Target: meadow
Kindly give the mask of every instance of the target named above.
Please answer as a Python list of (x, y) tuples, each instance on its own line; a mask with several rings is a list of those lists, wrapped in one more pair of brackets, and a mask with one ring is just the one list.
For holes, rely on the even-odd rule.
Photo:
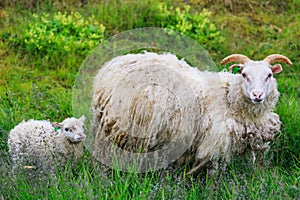
[[(300, 0), (281, 1), (253, 0), (238, 1), (208, 0), (169, 0), (165, 1), (153, 0), (134, 1), (130, 0), (95, 0), (85, 1), (65, 0), (61, 1), (55, 0), (2, 0), (0, 4), (0, 199), (300, 199), (300, 78)], [(272, 143), (266, 161), (267, 165), (262, 168), (255, 166), (241, 158), (235, 158), (225, 170), (221, 169), (216, 183), (208, 179), (205, 184), (197, 176), (191, 177), (185, 176), (184, 172), (159, 172), (135, 173), (134, 169), (125, 173), (119, 170), (108, 170), (94, 164), (90, 153), (86, 148), (83, 162), (74, 169), (67, 168), (57, 172), (58, 184), (48, 184), (42, 181), (27, 180), (25, 176), (14, 177), (10, 174), (11, 164), (8, 151), (7, 142), (9, 131), (22, 120), (35, 119), (49, 119), (56, 122), (73, 115), (72, 100), (73, 88), (77, 73), (85, 59), (96, 46), (113, 36), (128, 30), (144, 27), (160, 27), (179, 32), (200, 44), (211, 56), (219, 70), (225, 68), (218, 63), (222, 58), (234, 53), (242, 53), (255, 61), (275, 53), (283, 54), (292, 60), (293, 66), (283, 65), (283, 72), (275, 76), (278, 82), (278, 88), (281, 94), (276, 110), (283, 124), (280, 132)]]

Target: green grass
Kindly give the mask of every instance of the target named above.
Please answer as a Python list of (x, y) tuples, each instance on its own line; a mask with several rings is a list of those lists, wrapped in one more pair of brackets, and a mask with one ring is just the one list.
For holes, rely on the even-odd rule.
[[(9, 0), (7, 5), (0, 4), (0, 158), (0, 199), (101, 199), (300, 199), (299, 185), (300, 177), (300, 53), (299, 31), (300, 23), (300, 1), (292, 0), (284, 2), (278, 1), (257, 1), (249, 0), (238, 2), (232, 1), (233, 5), (225, 6), (224, 1), (219, 0), (214, 2), (193, 0), (186, 2), (190, 2), (192, 12), (201, 11), (204, 5), (212, 14), (210, 19), (216, 26), (225, 41), (221, 43), (208, 43), (204, 45), (217, 63), (226, 56), (233, 53), (242, 53), (254, 59), (261, 59), (272, 53), (279, 53), (287, 56), (294, 62), (293, 66), (284, 66), (283, 72), (276, 76), (281, 95), (276, 110), (283, 123), (281, 132), (272, 143), (268, 159), (269, 163), (265, 168), (261, 169), (251, 165), (241, 159), (233, 160), (225, 170), (220, 170), (220, 175), (214, 186), (209, 179), (206, 185), (197, 177), (186, 177), (182, 171), (165, 173), (151, 172), (145, 174), (127, 173), (116, 170), (111, 171), (100, 168), (91, 161), (91, 156), (87, 150), (83, 163), (74, 169), (66, 168), (58, 173), (58, 184), (48, 186), (47, 182), (29, 180), (25, 177), (12, 178), (10, 172), (11, 168), (7, 145), (8, 132), (17, 124), (24, 119), (49, 119), (53, 121), (59, 121), (73, 114), (72, 107), (72, 89), (77, 72), (85, 57), (74, 52), (65, 56), (55, 55), (48, 57), (28, 53), (25, 49), (11, 44), (5, 36), (9, 33), (15, 35), (21, 34), (31, 20), (32, 13), (54, 13), (58, 11), (77, 11), (86, 17), (94, 15), (96, 19), (105, 26), (105, 37), (108, 38), (117, 33), (139, 27), (154, 26), (166, 27), (168, 21), (157, 21), (161, 18), (154, 8), (160, 0), (140, 1), (136, 3), (130, 0), (124, 1), (113, 0), (106, 3), (94, 0), (86, 4), (70, 0), (59, 3), (53, 0), (37, 1), (44, 3), (34, 5), (28, 1), (21, 1), (17, 4)], [(183, 7), (185, 3), (171, 0), (166, 4)]]

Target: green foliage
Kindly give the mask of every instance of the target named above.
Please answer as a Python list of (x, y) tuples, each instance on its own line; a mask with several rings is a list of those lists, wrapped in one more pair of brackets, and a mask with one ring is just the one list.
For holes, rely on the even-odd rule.
[(214, 180), (216, 185), (206, 185), (201, 182), (198, 177), (190, 177), (174, 172), (150, 172), (142, 174), (131, 172), (122, 172), (118, 170), (108, 170), (98, 167), (94, 164), (92, 168), (92, 162), (85, 160), (75, 170), (71, 170), (67, 165), (64, 170), (57, 173), (57, 184), (50, 185), (48, 182), (34, 181), (25, 176), (15, 178), (12, 182), (7, 176), (0, 180), (0, 185), (3, 189), (2, 195), (4, 199), (42, 199), (46, 197), (50, 199), (135, 199), (221, 199), (299, 199), (300, 195), (299, 189), (297, 185), (299, 182), (299, 177), (283, 172), (279, 168), (261, 170), (246, 165), (241, 167), (240, 164), (233, 163), (223, 174), (222, 178)]
[(162, 22), (162, 27), (177, 31), (196, 40), (199, 44), (208, 49), (212, 49), (217, 50), (215, 49), (221, 48), (221, 43), (225, 41), (225, 38), (221, 35), (219, 30), (216, 27), (214, 23), (210, 20), (211, 14), (208, 10), (204, 9), (200, 12), (191, 12), (191, 6), (185, 5), (182, 10), (179, 6), (175, 8), (164, 3), (160, 3), (158, 6), (158, 13), (157, 20)]
[[(32, 1), (4, 0), (7, 6), (0, 9), (0, 76), (0, 199), (61, 199), (168, 199), (300, 199), (299, 181), (300, 177), (299, 129), (300, 125), (300, 88), (299, 34), (300, 16), (298, 11), (300, 7), (299, 0), (279, 1), (256, 1), (252, 0), (240, 1), (207, 0), (171, 1), (150, 0), (134, 1), (113, 0), (109, 1), (42, 0)], [(272, 53), (279, 53), (287, 56), (294, 62), (293, 66), (283, 65), (283, 72), (276, 77), (281, 95), (276, 111), (283, 122), (281, 132), (272, 143), (268, 157), (269, 165), (262, 169), (256, 168), (237, 157), (226, 170), (221, 169), (221, 178), (213, 185), (205, 185), (196, 177), (187, 177), (172, 173), (158, 173), (154, 172), (145, 174), (125, 173), (115, 170), (107, 172), (98, 168), (92, 161), (92, 156), (87, 152), (83, 163), (72, 171), (68, 169), (58, 173), (58, 185), (48, 185), (43, 182), (26, 180), (26, 177), (17, 177), (13, 179), (10, 173), (11, 167), (7, 144), (8, 132), (21, 121), (32, 118), (59, 121), (72, 114), (72, 105), (71, 100), (72, 88), (77, 71), (87, 52), (106, 37), (136, 27), (159, 26), (180, 32), (194, 39), (207, 49), (217, 63), (226, 56), (233, 53), (242, 53), (253, 59), (261, 59)], [(16, 48), (11, 48), (9, 41), (13, 41)], [(77, 20), (74, 11), (81, 13)], [(45, 14), (32, 16), (32, 12)], [(44, 39), (53, 36), (49, 43)], [(94, 40), (92, 33), (100, 37)], [(82, 25), (75, 29), (75, 24), (80, 25), (82, 19)], [(89, 47), (89, 41), (96, 42)], [(58, 10), (67, 11), (59, 14)], [(63, 19), (69, 23), (63, 24)], [(29, 38), (35, 38), (32, 43)], [(99, 22), (104, 23), (105, 29)], [(181, 2), (188, 2), (190, 6)], [(34, 6), (31, 2), (37, 2)], [(204, 6), (209, 10), (203, 10)]]
[[(33, 14), (31, 22), (24, 25), (25, 29), (20, 31), (22, 32), (13, 38), (13, 34), (3, 33), (1, 37), (5, 38), (9, 37), (9, 40), (18, 47), (20, 46), (26, 49), (26, 52), (35, 55), (40, 55), (48, 57), (55, 55), (65, 55), (69, 53), (74, 53), (78, 55), (85, 55), (97, 45), (103, 41), (105, 37), (105, 26), (98, 22), (106, 19), (95, 19), (93, 14), (91, 17), (85, 18), (78, 12), (63, 13), (57, 12), (50, 14), (45, 12), (41, 15)], [(141, 26), (157, 26), (180, 32), (182, 34), (192, 38), (205, 48), (215, 51), (220, 51), (222, 47), (221, 43), (225, 41), (224, 37), (220, 35), (220, 31), (216, 27), (210, 20), (211, 12), (205, 9), (200, 12), (192, 11), (189, 6), (179, 7), (173, 7), (166, 3), (156, 3), (149, 7), (145, 16), (138, 17), (138, 20), (132, 22), (132, 26), (125, 29)], [(104, 11), (111, 10), (112, 16), (118, 14), (114, 17), (119, 18), (123, 16), (117, 16), (121, 12), (129, 12), (130, 4), (119, 8), (122, 10), (113, 10), (107, 4)], [(128, 14), (125, 19), (118, 20), (118, 27), (121, 21), (126, 21), (127, 25), (131, 24), (130, 19), (128, 22)], [(135, 11), (130, 11), (133, 13), (140, 13)], [(142, 21), (146, 19), (148, 21)]]
[(33, 14), (33, 22), (30, 22), (24, 32), (15, 37), (10, 39), (15, 43), (25, 47), (28, 53), (38, 54), (44, 56), (65, 55), (71, 52), (81, 55), (85, 55), (98, 44), (102, 42), (104, 38), (105, 27), (94, 19), (94, 15), (85, 19), (79, 12), (64, 13), (58, 12), (51, 15), (45, 12), (40, 16), (36, 14)]

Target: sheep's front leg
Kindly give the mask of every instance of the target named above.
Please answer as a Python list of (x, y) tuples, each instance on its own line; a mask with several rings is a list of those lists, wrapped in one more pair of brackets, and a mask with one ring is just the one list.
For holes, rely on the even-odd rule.
[(202, 159), (204, 160), (200, 161), (200, 163), (195, 167), (188, 172), (187, 175), (191, 175), (196, 173), (199, 172), (200, 168), (201, 170), (201, 166), (202, 168), (206, 162), (206, 159)]
[(273, 140), (276, 133), (280, 132), (281, 122), (278, 115), (275, 113), (270, 113), (270, 114), (264, 117), (262, 121), (262, 127), (263, 127), (261, 132), (264, 142), (268, 142)]
[(208, 174), (209, 178), (212, 178), (214, 176), (218, 169), (219, 165), (218, 161), (212, 161), (212, 163), (209, 169), (208, 170)]

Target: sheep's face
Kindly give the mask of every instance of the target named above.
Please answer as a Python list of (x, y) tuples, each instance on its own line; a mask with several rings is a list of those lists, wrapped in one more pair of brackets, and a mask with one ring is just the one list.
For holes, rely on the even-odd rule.
[(221, 61), (221, 65), (232, 62), (236, 62), (240, 64), (235, 64), (230, 66), (230, 71), (235, 72), (238, 66), (238, 71), (241, 75), (243, 80), (242, 86), (244, 95), (251, 100), (252, 103), (256, 104), (264, 102), (265, 98), (269, 96), (270, 92), (276, 87), (275, 80), (272, 75), (282, 72), (282, 67), (280, 64), (270, 65), (275, 62), (282, 62), (292, 66), (292, 62), (286, 57), (282, 55), (278, 54), (273, 54), (268, 56), (262, 61), (254, 61), (250, 60), (247, 56), (240, 54), (233, 54), (228, 56)]
[(273, 66), (271, 66), (267, 63), (262, 61), (251, 61), (246, 63), (241, 67), (239, 74), (240, 73), (243, 79), (243, 91), (245, 96), (250, 99), (252, 103), (256, 104), (260, 104), (264, 102), (265, 98), (269, 95), (272, 90), (272, 86), (271, 82), (274, 82), (273, 74), (281, 73), (282, 69), (281, 64), (277, 64)]
[(65, 119), (61, 124), (60, 122), (60, 128), (62, 132), (69, 141), (74, 142), (81, 142), (85, 140), (86, 136), (84, 130), (84, 122), (85, 118), (83, 115), (82, 117), (78, 119), (74, 118), (69, 118)]

